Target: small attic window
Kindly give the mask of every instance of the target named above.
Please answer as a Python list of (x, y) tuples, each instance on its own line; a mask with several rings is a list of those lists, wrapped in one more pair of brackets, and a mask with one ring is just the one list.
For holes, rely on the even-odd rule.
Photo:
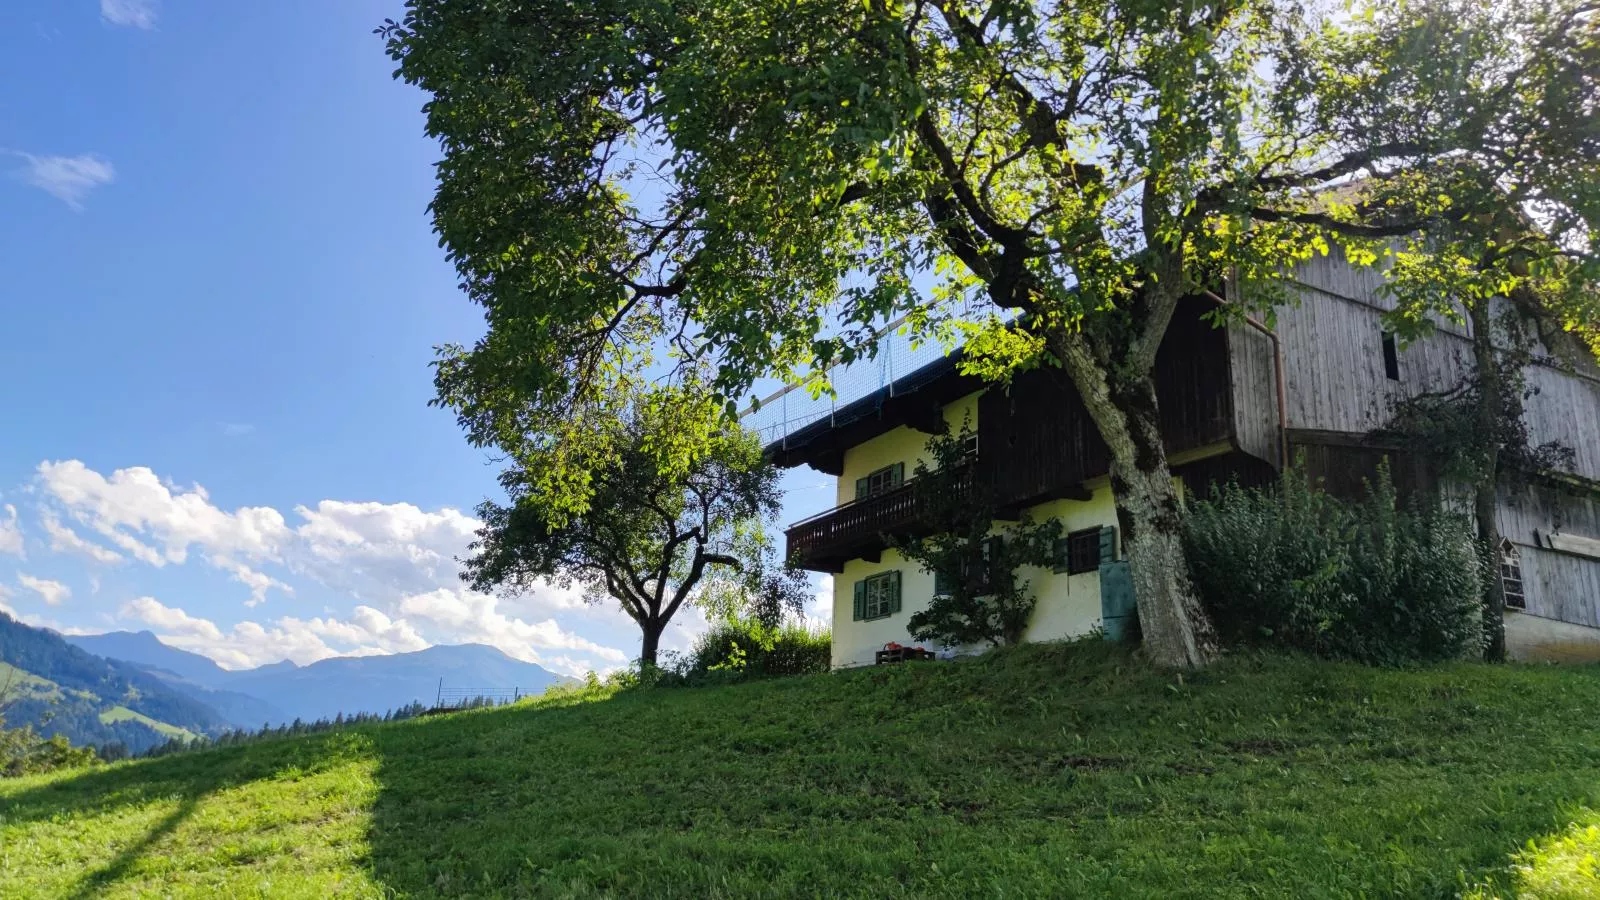
[(1388, 380), (1399, 381), (1400, 377), (1397, 342), (1394, 333), (1386, 331), (1382, 333), (1382, 349), (1385, 374)]

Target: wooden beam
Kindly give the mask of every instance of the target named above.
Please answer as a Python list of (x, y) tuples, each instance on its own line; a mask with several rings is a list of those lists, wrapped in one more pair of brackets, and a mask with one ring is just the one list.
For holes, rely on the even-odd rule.
[(820, 472), (837, 477), (842, 476), (844, 469), (844, 452), (841, 448), (817, 453), (807, 461), (810, 466)]
[(948, 424), (944, 417), (942, 407), (934, 405), (922, 405), (908, 408), (905, 413), (905, 422), (906, 426), (916, 431), (931, 435), (940, 435), (948, 432)]
[(1545, 548), (1556, 551), (1594, 559), (1600, 559), (1600, 539), (1571, 534), (1535, 531), (1536, 543)]

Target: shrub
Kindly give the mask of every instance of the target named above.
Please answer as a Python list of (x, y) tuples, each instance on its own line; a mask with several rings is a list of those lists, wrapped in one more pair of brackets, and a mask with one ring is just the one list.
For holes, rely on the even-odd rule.
[(733, 681), (828, 672), (831, 664), (831, 633), (825, 628), (815, 629), (793, 622), (768, 627), (753, 619), (747, 618), (717, 623), (697, 641), (693, 649), (680, 664), (680, 674), (691, 683), (726, 680)]
[(1185, 520), (1185, 546), (1198, 590), (1224, 641), (1239, 644), (1275, 644), (1326, 656), (1382, 664), (1450, 658), (1476, 648), (1481, 639), (1478, 610), (1479, 575), (1469, 527), (1463, 518), (1434, 507), (1399, 508), (1386, 464), (1363, 501), (1346, 502), (1315, 489), (1298, 469), (1287, 470), (1278, 485), (1253, 490), (1230, 484), (1214, 490), (1211, 499), (1193, 504)]
[(0, 778), (43, 773), (62, 769), (83, 767), (95, 764), (98, 760), (93, 747), (73, 747), (65, 736), (57, 735), (47, 738), (41, 737), (31, 727), (7, 728), (0, 721)]

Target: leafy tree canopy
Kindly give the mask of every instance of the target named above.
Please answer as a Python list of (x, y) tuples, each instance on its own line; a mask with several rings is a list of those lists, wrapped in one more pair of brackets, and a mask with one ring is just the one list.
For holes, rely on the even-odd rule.
[[(1346, 242), (1357, 262), (1378, 263), (1372, 243), (1466, 220), (1535, 210), (1545, 225), (1524, 237), (1544, 260), (1576, 259), (1567, 276), (1585, 282), (1594, 248), (1596, 10), (1584, 0), (1490, 4), (1460, 0), (1413, 0), (1333, 14), (1302, 0), (1090, 0), (1069, 5), (1035, 0), (783, 0), (409, 0), (406, 16), (381, 28), (400, 78), (427, 91), (427, 131), (442, 143), (434, 223), (469, 295), (485, 309), (490, 330), (475, 346), (446, 348), (439, 365), (440, 401), (457, 412), (474, 441), (506, 447), (578, 437), (561, 457), (576, 473), (547, 473), (568, 512), (582, 510), (593, 492), (585, 472), (609, 451), (587, 442), (587, 408), (606, 405), (617, 383), (666, 366), (713, 364), (712, 391), (731, 407), (760, 377), (803, 378), (825, 391), (827, 367), (873, 353), (879, 325), (902, 315), (917, 338), (967, 343), (969, 369), (994, 379), (1035, 364), (1064, 367), (1105, 439), (1147, 647), (1165, 663), (1202, 665), (1214, 644), (1180, 554), (1177, 500), (1160, 440), (1151, 366), (1179, 298), (1232, 280), (1246, 303), (1281, 299), (1285, 265)], [(1406, 248), (1412, 268), (1431, 271), (1445, 295), (1476, 278), (1425, 241)], [(693, 443), (665, 449), (677, 466)], [(1360, 179), (1362, 191), (1329, 191)]]
[[(744, 560), (760, 561), (767, 555), (762, 523), (778, 511), (777, 472), (763, 461), (755, 439), (721, 417), (697, 388), (681, 386), (634, 390), (620, 395), (607, 417), (590, 414), (583, 421), (592, 445), (609, 449), (582, 473), (590, 499), (581, 512), (573, 512), (551, 482), (570, 473), (559, 446), (525, 454), (504, 471), (500, 479), (509, 499), (506, 505), (487, 500), (478, 510), (483, 522), (462, 576), (478, 590), (526, 591), (545, 581), (581, 588), (592, 603), (612, 599), (642, 628), (642, 661), (654, 665), (660, 633), (712, 571), (744, 572)], [(700, 447), (683, 468), (662, 465), (661, 445), (692, 440)], [(759, 586), (769, 577), (759, 564), (749, 567)]]

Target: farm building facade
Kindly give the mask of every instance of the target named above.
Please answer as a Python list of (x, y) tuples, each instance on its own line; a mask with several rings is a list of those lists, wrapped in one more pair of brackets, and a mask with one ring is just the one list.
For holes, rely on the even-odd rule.
[[(767, 453), (780, 467), (806, 465), (836, 478), (834, 506), (786, 529), (787, 552), (801, 567), (833, 575), (833, 665), (843, 667), (870, 664), (885, 643), (908, 641), (907, 619), (934, 597), (935, 578), (891, 548), (891, 537), (919, 528), (913, 473), (919, 461), (933, 465), (925, 445), (930, 435), (969, 427), (975, 434), (972, 478), (1008, 517), (1057, 518), (1064, 526), (1056, 561), (1046, 569), (1018, 572), (1038, 599), (1025, 639), (1048, 640), (1078, 636), (1100, 628), (1117, 635), (1135, 610), (1108, 479), (1109, 455), (1073, 386), (1058, 369), (1031, 370), (1000, 388), (959, 372), (959, 353), (930, 362), (827, 414), (772, 436)], [(1333, 493), (1354, 494), (1387, 456), (1399, 487), (1451, 495), (1422, 459), (1374, 441), (1400, 399), (1455, 386), (1472, 370), (1470, 332), (1464, 324), (1441, 321), (1433, 333), (1402, 348), (1382, 327), (1388, 303), (1379, 273), (1348, 265), (1336, 254), (1297, 266), (1291, 286), (1299, 301), (1279, 308), (1272, 326), (1236, 320), (1215, 328), (1206, 316), (1216, 301), (1196, 296), (1181, 305), (1158, 352), (1155, 373), (1161, 422), (1171, 467), (1185, 495), (1204, 494), (1215, 481), (1267, 482), (1292, 459)], [(1589, 359), (1560, 362), (1537, 353), (1526, 371), (1525, 419), (1532, 443), (1557, 442), (1573, 451), (1572, 467), (1501, 491), (1498, 523), (1505, 540), (1501, 571), (1516, 613), (1507, 620), (1513, 649), (1542, 641), (1588, 644), (1600, 651), (1600, 374)]]

